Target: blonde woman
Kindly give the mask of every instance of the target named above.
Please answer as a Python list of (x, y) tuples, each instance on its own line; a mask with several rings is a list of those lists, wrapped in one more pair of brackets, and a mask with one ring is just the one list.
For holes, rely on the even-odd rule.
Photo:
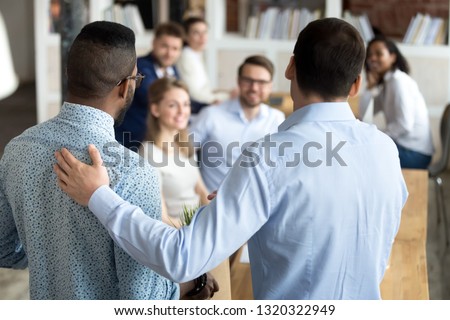
[(148, 94), (149, 100), (149, 109), (147, 141), (141, 146), (140, 153), (159, 173), (161, 187), (163, 214), (163, 222), (179, 227), (179, 217), (184, 205), (190, 207), (207, 204), (207, 192), (201, 177), (194, 154), (193, 146), (188, 141), (187, 126), (191, 111), (189, 94), (186, 85), (181, 81), (171, 78), (163, 78), (155, 81), (149, 88)]

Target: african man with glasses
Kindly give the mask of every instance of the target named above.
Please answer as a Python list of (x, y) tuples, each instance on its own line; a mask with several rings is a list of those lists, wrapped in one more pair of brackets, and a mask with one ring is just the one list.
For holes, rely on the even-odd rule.
[(220, 104), (204, 108), (193, 121), (191, 128), (194, 138), (194, 145), (199, 146), (201, 151), (201, 174), (207, 188), (210, 192), (216, 190), (231, 167), (241, 153), (241, 148), (249, 143), (257, 140), (267, 134), (276, 132), (278, 127), (284, 120), (284, 114), (278, 110), (270, 107), (264, 103), (268, 98), (271, 92), (274, 69), (273, 63), (264, 56), (255, 55), (246, 58), (238, 69), (238, 76), (239, 96), (235, 99), (228, 100)]
[[(85, 161), (89, 159), (85, 145), (92, 142), (102, 151), (108, 172), (112, 176), (111, 187), (119, 194), (130, 201), (146, 208), (149, 217), (161, 220), (161, 207), (159, 185), (156, 171), (147, 164), (135, 153), (125, 148), (115, 140), (113, 122), (119, 122), (129, 106), (135, 91), (144, 77), (137, 71), (134, 33), (128, 28), (116, 23), (102, 21), (91, 23), (85, 26), (74, 41), (69, 52), (67, 63), (68, 94), (59, 114), (48, 121), (28, 129), (9, 143), (0, 162), (0, 267), (19, 269), (28, 267), (30, 274), (30, 299), (178, 299), (199, 286), (193, 280), (180, 285), (159, 275), (136, 261), (114, 244), (108, 233), (88, 211), (68, 198), (54, 182), (55, 176), (52, 170), (55, 151), (65, 146)], [(204, 287), (196, 298), (209, 298), (214, 290), (213, 278), (201, 283)]]

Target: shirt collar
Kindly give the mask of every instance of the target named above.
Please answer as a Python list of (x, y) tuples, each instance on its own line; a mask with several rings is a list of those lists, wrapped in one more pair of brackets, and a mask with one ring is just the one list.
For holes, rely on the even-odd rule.
[[(244, 113), (243, 108), (240, 102), (239, 98), (238, 98), (231, 100), (231, 101), (229, 109), (231, 112), (236, 114), (246, 121), (248, 121)], [(258, 115), (253, 119), (261, 118), (265, 118), (267, 117), (269, 113), (268, 106), (262, 103), (261, 102)]]
[(356, 119), (348, 103), (346, 102), (326, 102), (322, 103), (316, 103), (308, 105), (297, 110), (290, 115), (279, 127), (279, 131), (286, 131), (291, 127), (299, 123), (305, 122), (328, 121), (348, 121)]
[[(158, 77), (158, 78), (162, 78), (166, 76), (164, 72), (164, 68), (160, 67), (157, 65), (155, 65), (155, 71)], [(166, 68), (165, 69), (168, 77), (175, 77), (175, 72), (172, 66), (170, 66)]]
[(385, 82), (389, 80), (393, 77), (394, 73), (394, 71), (388, 71), (388, 73), (387, 71), (383, 77), (383, 81)]
[(85, 126), (89, 126), (93, 125), (97, 128), (106, 130), (108, 134), (114, 137), (114, 120), (112, 116), (105, 112), (99, 109), (84, 105), (70, 103), (68, 102), (64, 102), (60, 112), (58, 115), (58, 118), (66, 120), (70, 122), (77, 122), (81, 123)]

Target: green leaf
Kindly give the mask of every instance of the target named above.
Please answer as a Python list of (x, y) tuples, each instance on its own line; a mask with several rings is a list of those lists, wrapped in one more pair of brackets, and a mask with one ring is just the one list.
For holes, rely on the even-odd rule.
[(191, 206), (183, 205), (181, 215), (180, 213), (180, 218), (181, 226), (185, 226), (190, 224), (192, 220), (193, 217), (199, 208), (199, 205), (195, 206)]

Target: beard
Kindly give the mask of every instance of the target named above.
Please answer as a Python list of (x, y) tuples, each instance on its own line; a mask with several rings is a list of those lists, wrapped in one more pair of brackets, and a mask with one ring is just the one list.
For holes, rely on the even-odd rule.
[(125, 117), (126, 113), (130, 107), (133, 100), (134, 94), (134, 90), (130, 85), (128, 88), (126, 101), (125, 102), (124, 106), (119, 112), (115, 119), (114, 125), (117, 127), (121, 125)]
[(248, 108), (253, 108), (257, 107), (261, 104), (262, 100), (261, 99), (257, 99), (256, 101), (249, 99), (243, 94), (240, 96), (241, 104), (244, 106)]

